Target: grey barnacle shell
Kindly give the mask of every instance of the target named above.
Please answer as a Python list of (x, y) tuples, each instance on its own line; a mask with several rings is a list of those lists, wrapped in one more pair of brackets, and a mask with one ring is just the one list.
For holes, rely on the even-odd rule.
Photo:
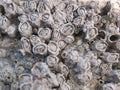
[(85, 8), (83, 7), (78, 7), (77, 10), (78, 15), (84, 18), (86, 17), (87, 12)]
[(17, 32), (17, 27), (13, 24), (9, 26), (5, 31), (10, 37), (15, 37)]
[(60, 49), (64, 49), (66, 47), (67, 43), (66, 44), (65, 40), (59, 40), (58, 43), (58, 45)]
[(57, 90), (71, 90), (70, 86), (66, 83), (65, 82), (59, 87), (61, 88)]
[(0, 3), (3, 4), (8, 4), (12, 3), (12, 0), (0, 0), (1, 2)]
[(6, 16), (0, 16), (0, 28), (5, 29), (10, 25), (10, 22)]
[(116, 40), (115, 47), (119, 52), (120, 50), (120, 40), (118, 40), (117, 42)]
[(81, 16), (77, 16), (79, 17), (74, 18), (72, 23), (76, 26), (79, 27), (83, 25), (84, 23), (84, 18), (81, 17)]
[(53, 31), (52, 36), (52, 40), (57, 41), (61, 40), (62, 36), (60, 32), (61, 31), (57, 29)]
[(102, 54), (104, 55), (101, 56), (102, 60), (104, 60), (106, 62), (112, 63), (119, 62), (118, 58), (119, 60), (119, 54), (117, 53), (112, 53), (106, 52)]
[(42, 39), (47, 40), (49, 40), (51, 36), (52, 30), (48, 28), (39, 28), (38, 32), (38, 36)]
[(69, 23), (62, 25), (62, 27), (60, 29), (61, 34), (66, 35), (64, 36), (71, 35), (74, 33), (75, 29), (75, 27), (70, 23)]
[(50, 71), (47, 64), (42, 62), (37, 62), (33, 67), (31, 70), (31, 72), (33, 75), (39, 77), (37, 78), (41, 78), (45, 77), (47, 77), (45, 76), (50, 74)]
[(27, 37), (31, 36), (32, 32), (32, 25), (31, 27), (30, 23), (26, 22), (21, 22), (19, 25), (18, 29), (21, 35), (25, 37)]
[(32, 47), (34, 48), (32, 50), (34, 54), (38, 54), (43, 55), (47, 54), (47, 45), (44, 43), (42, 42), (38, 44)]
[(105, 84), (102, 86), (102, 90), (116, 90), (116, 85), (113, 83), (106, 83), (108, 84)]
[(59, 58), (55, 55), (49, 55), (48, 57), (47, 55), (46, 63), (47, 63), (49, 67), (53, 67), (57, 65), (59, 61)]
[(58, 55), (60, 50), (58, 45), (57, 42), (53, 41), (50, 41), (48, 45), (48, 52), (51, 54)]
[(27, 14), (23, 14), (19, 16), (18, 19), (20, 22), (24, 22), (23, 23), (28, 21), (28, 15)]
[(75, 40), (74, 36), (70, 35), (72, 36), (66, 36), (65, 38), (65, 42), (69, 44), (73, 43)]
[(30, 82), (26, 82), (28, 83), (22, 83), (24, 84), (20, 85), (20, 90), (31, 90), (32, 86), (32, 83)]
[(33, 46), (37, 45), (37, 44), (41, 43), (41, 39), (36, 35), (32, 35), (31, 37), (30, 35), (30, 41)]
[(92, 14), (91, 19), (94, 23), (95, 24), (99, 23), (101, 19), (101, 16), (96, 14), (94, 15), (93, 16)]
[(31, 45), (29, 39), (25, 38), (27, 37), (22, 37), (21, 40), (21, 44), (23, 52), (23, 55), (26, 53), (24, 52), (31, 53)]
[(57, 74), (57, 79), (60, 84), (64, 83), (66, 81), (64, 75), (60, 73)]

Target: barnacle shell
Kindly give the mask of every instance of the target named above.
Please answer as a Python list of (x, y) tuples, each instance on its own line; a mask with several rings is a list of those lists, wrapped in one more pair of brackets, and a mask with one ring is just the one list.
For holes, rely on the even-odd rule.
[(74, 37), (72, 36), (68, 36), (65, 38), (65, 42), (69, 44), (73, 43), (74, 41)]
[(78, 15), (85, 18), (87, 13), (86, 9), (83, 7), (78, 7), (77, 10)]
[(73, 24), (78, 27), (82, 26), (84, 23), (84, 18), (80, 16), (77, 17), (73, 19)]
[(116, 88), (114, 84), (112, 83), (107, 83), (109, 84), (105, 84), (102, 86), (102, 90), (117, 90), (114, 88)]
[(36, 35), (32, 35), (31, 37), (30, 35), (30, 41), (33, 46), (37, 45), (37, 44), (41, 43), (41, 39)]
[(65, 79), (64, 75), (59, 73), (58, 75), (57, 73), (57, 78), (59, 83), (61, 84), (66, 81), (65, 80)]
[(120, 40), (118, 40), (115, 44), (116, 49), (119, 50), (120, 50)]
[(29, 83), (24, 83), (20, 86), (20, 90), (31, 90), (32, 84), (31, 82), (27, 82)]
[(119, 40), (120, 36), (115, 34), (109, 34), (107, 38), (107, 41), (111, 43), (113, 43)]
[(46, 44), (41, 42), (41, 43), (38, 44), (34, 46), (32, 50), (34, 54), (36, 54), (45, 55), (47, 52), (47, 45)]
[(65, 41), (66, 40), (59, 40), (58, 43), (58, 45), (60, 49), (64, 49), (67, 44)]
[(46, 28), (39, 28), (38, 35), (40, 38), (47, 40), (49, 40), (51, 36), (52, 31), (50, 30), (52, 29)]
[(27, 14), (23, 14), (19, 16), (18, 19), (20, 22), (24, 22), (23, 23), (28, 21), (28, 15)]
[(21, 35), (25, 37), (27, 37), (31, 36), (32, 32), (32, 28), (30, 24), (27, 22), (21, 22), (19, 25), (18, 29)]
[(0, 57), (5, 57), (7, 52), (5, 49), (1, 48), (0, 49)]
[(60, 50), (58, 45), (57, 42), (53, 41), (50, 41), (48, 45), (48, 52), (51, 54), (58, 55)]
[(68, 35), (72, 35), (73, 34), (75, 29), (73, 25), (70, 23), (66, 23), (68, 24), (64, 24), (60, 30), (61, 33), (66, 36)]
[(63, 83), (60, 87), (60, 89), (58, 90), (70, 90), (71, 89), (69, 85), (67, 83)]
[(99, 23), (100, 19), (101, 21), (101, 16), (99, 15), (92, 15), (91, 19), (94, 23), (95, 24)]

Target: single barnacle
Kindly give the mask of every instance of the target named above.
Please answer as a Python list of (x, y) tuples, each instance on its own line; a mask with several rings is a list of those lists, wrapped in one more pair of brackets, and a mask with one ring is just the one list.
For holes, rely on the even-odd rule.
[(16, 66), (15, 69), (15, 73), (18, 75), (22, 74), (25, 70), (24, 66), (20, 65), (18, 66)]
[(47, 64), (42, 62), (37, 62), (33, 67), (31, 70), (31, 73), (35, 76), (39, 77), (37, 78), (41, 78), (45, 77), (50, 74), (50, 71)]
[(32, 86), (32, 83), (30, 82), (26, 82), (28, 83), (22, 83), (24, 84), (20, 85), (20, 90), (31, 90)]
[(22, 73), (24, 74), (20, 74), (19, 77), (19, 83), (20, 85), (24, 83), (32, 82), (33, 80), (33, 78), (31, 74), (27, 73)]
[(58, 45), (60, 49), (64, 49), (67, 44), (65, 41), (66, 40), (59, 40), (58, 43)]
[(89, 40), (93, 40), (98, 34), (98, 29), (95, 27), (91, 28), (90, 28), (86, 31), (85, 35), (86, 33), (85, 39)]
[(27, 37), (22, 37), (21, 40), (21, 44), (23, 52), (23, 55), (25, 55), (25, 52), (31, 53), (31, 47), (29, 39), (25, 38)]
[(115, 47), (119, 52), (120, 50), (120, 40), (118, 40), (117, 42), (116, 40)]
[(46, 44), (41, 42), (41, 43), (38, 44), (34, 46), (32, 50), (34, 54), (36, 54), (45, 55), (47, 52), (47, 45)]
[(101, 19), (101, 16), (96, 14), (94, 15), (93, 16), (92, 14), (91, 19), (94, 23), (95, 24), (99, 23)]
[(17, 32), (17, 27), (13, 24), (9, 26), (5, 31), (10, 37), (15, 37)]
[(95, 41), (94, 45), (92, 47), (93, 50), (96, 50), (100, 52), (105, 52), (107, 48), (108, 44), (104, 41), (102, 40), (98, 40), (100, 41)]
[(58, 73), (57, 75), (57, 79), (60, 84), (63, 84), (61, 83), (65, 82), (65, 78), (63, 74)]
[(0, 28), (2, 29), (6, 29), (10, 24), (10, 22), (6, 16), (0, 16)]
[(108, 84), (104, 84), (102, 87), (102, 90), (116, 90), (116, 88), (115, 84), (111, 83), (106, 83)]
[(57, 41), (61, 40), (62, 37), (60, 32), (57, 28), (57, 30), (54, 30), (52, 34), (52, 40)]
[(73, 25), (70, 23), (66, 23), (68, 24), (64, 24), (60, 30), (61, 34), (66, 35), (64, 36), (71, 35), (73, 34), (75, 29)]
[(101, 56), (102, 60), (104, 60), (105, 62), (116, 63), (114, 62), (119, 62), (118, 58), (119, 60), (119, 54), (117, 53), (112, 53), (107, 52), (103, 53), (103, 55)]
[(86, 9), (83, 7), (78, 7), (77, 10), (78, 15), (85, 18), (87, 13)]
[(98, 38), (103, 39), (101, 40), (106, 40), (107, 38), (107, 34), (106, 36), (107, 32), (103, 30), (99, 30), (98, 33)]
[(48, 45), (48, 52), (51, 54), (58, 55), (60, 50), (58, 45), (57, 42), (53, 41), (50, 41)]
[(73, 43), (75, 40), (73, 36), (66, 36), (65, 38), (65, 42), (69, 44)]
[(31, 37), (30, 35), (30, 41), (33, 46), (37, 45), (37, 44), (41, 43), (41, 39), (36, 35), (32, 35)]
[(66, 83), (65, 82), (60, 86), (60, 90), (71, 90), (70, 86)]
[(69, 14), (66, 14), (66, 18), (67, 22), (72, 22), (74, 17), (73, 14), (73, 12)]
[(47, 55), (46, 63), (47, 63), (49, 67), (53, 67), (57, 65), (59, 61), (59, 58), (57, 56), (53, 55), (49, 55), (48, 57)]
[(6, 49), (0, 48), (0, 57), (6, 57), (7, 52)]
[(84, 18), (81, 17), (81, 16), (77, 16), (79, 17), (74, 18), (72, 23), (76, 26), (79, 27), (83, 25), (84, 23)]
[(64, 59), (66, 59), (68, 55), (68, 52), (64, 50), (61, 54), (61, 57)]
[(41, 39), (49, 40), (51, 36), (52, 30), (48, 28), (39, 28), (38, 35)]
[(25, 37), (27, 37), (31, 36), (32, 32), (32, 25), (31, 27), (30, 23), (26, 22), (21, 22), (19, 25), (18, 29), (21, 35)]
[(23, 23), (28, 21), (28, 15), (27, 14), (23, 14), (19, 16), (18, 19), (20, 22), (24, 22)]
[(99, 66), (101, 63), (102, 62), (101, 59), (92, 59), (91, 61), (90, 59), (91, 66)]

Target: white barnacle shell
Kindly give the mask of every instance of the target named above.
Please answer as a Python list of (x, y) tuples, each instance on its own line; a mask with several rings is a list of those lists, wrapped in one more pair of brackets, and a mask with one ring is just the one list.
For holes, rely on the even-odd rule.
[(21, 35), (25, 37), (27, 37), (31, 36), (32, 32), (32, 25), (31, 27), (30, 23), (26, 22), (21, 22), (19, 25), (18, 29)]
[(38, 36), (42, 39), (47, 40), (49, 40), (51, 36), (52, 30), (48, 28), (39, 28), (38, 32)]
[(78, 15), (84, 18), (86, 17), (87, 12), (85, 8), (83, 7), (78, 7), (77, 10)]
[(97, 14), (95, 14), (91, 16), (91, 19), (94, 23), (95, 24), (99, 23), (101, 19), (101, 16)]
[(24, 52), (31, 53), (31, 45), (29, 39), (25, 38), (27, 37), (22, 37), (21, 40), (21, 44), (23, 52), (23, 55), (26, 53)]
[(95, 27), (92, 28), (92, 27), (88, 29), (85, 34), (86, 34), (85, 39), (89, 40), (89, 41), (94, 39), (98, 34), (98, 29)]
[(71, 35), (73, 34), (75, 30), (74, 26), (70, 23), (66, 23), (68, 24), (64, 24), (60, 29), (61, 34), (66, 35), (64, 36)]
[(57, 29), (53, 31), (52, 36), (52, 40), (57, 41), (61, 40), (62, 37), (60, 31)]
[(41, 43), (41, 39), (36, 35), (32, 35), (31, 37), (30, 35), (30, 41), (33, 46), (37, 45), (37, 44)]
[(105, 52), (107, 48), (108, 44), (104, 41), (102, 40), (98, 40), (100, 41), (96, 41), (93, 46), (92, 49), (95, 50), (99, 51), (100, 52)]
[(45, 76), (50, 74), (50, 71), (47, 64), (42, 62), (37, 62), (33, 67), (31, 70), (31, 72), (33, 75), (39, 77), (37, 78), (41, 78), (45, 77), (47, 77)]
[(24, 74), (20, 74), (19, 77), (19, 83), (20, 85), (24, 83), (32, 82), (33, 80), (33, 78), (31, 74), (27, 73), (22, 73)]
[(23, 23), (28, 21), (28, 15), (27, 14), (23, 14), (19, 16), (18, 19), (20, 22), (24, 22)]
[(53, 41), (50, 41), (48, 45), (48, 52), (51, 54), (58, 55), (60, 50), (58, 45), (57, 42)]
[(67, 5), (65, 11), (66, 9), (66, 13), (70, 14), (71, 13), (77, 9), (79, 7), (74, 3), (69, 4)]
[(20, 90), (31, 90), (32, 86), (32, 83), (30, 82), (26, 82), (28, 83), (22, 83), (24, 84), (20, 85)]
[(7, 52), (6, 49), (2, 48), (0, 48), (0, 57), (6, 57)]
[(74, 36), (70, 35), (72, 36), (66, 36), (65, 38), (65, 42), (69, 44), (73, 43), (75, 40)]
[(67, 44), (65, 41), (66, 40), (59, 40), (58, 43), (58, 45), (60, 49), (64, 49)]
[(6, 16), (0, 16), (0, 28), (5, 29), (10, 25), (10, 22)]
[(17, 32), (17, 27), (13, 24), (9, 26), (5, 31), (10, 37), (15, 37)]
[(60, 84), (63, 84), (61, 83), (65, 82), (65, 78), (63, 74), (58, 73), (57, 75), (57, 79)]
[(65, 82), (60, 86), (60, 90), (71, 90), (70, 86), (66, 83)]
[(47, 55), (46, 63), (47, 63), (49, 67), (53, 67), (57, 65), (59, 61), (59, 58), (55, 55), (49, 55), (48, 57)]
[(47, 52), (47, 45), (46, 44), (41, 42), (41, 43), (36, 44), (38, 45), (33, 46), (33, 49), (32, 50), (34, 54), (36, 54), (45, 55)]
[(115, 84), (111, 83), (106, 83), (108, 84), (104, 84), (102, 87), (102, 90), (116, 90), (116, 88)]
[(84, 18), (81, 17), (81, 16), (77, 16), (79, 17), (74, 18), (72, 23), (76, 26), (79, 27), (83, 25), (84, 23)]
[(112, 63), (119, 62), (118, 58), (119, 60), (119, 54), (117, 53), (112, 53), (106, 52), (102, 54), (104, 55), (101, 56), (102, 60), (104, 60), (106, 62)]

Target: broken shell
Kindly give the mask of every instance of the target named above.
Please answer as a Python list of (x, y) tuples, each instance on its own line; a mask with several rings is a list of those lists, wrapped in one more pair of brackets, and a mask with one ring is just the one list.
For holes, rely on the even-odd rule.
[(20, 90), (31, 90), (32, 84), (31, 82), (27, 82), (29, 83), (25, 83), (20, 86)]
[(41, 42), (41, 43), (38, 44), (32, 47), (34, 48), (32, 50), (34, 54), (36, 54), (45, 55), (47, 52), (47, 45), (46, 44)]
[(39, 28), (38, 35), (41, 39), (49, 40), (51, 36), (52, 30), (48, 28)]
[(61, 33), (66, 36), (68, 35), (72, 35), (73, 34), (75, 29), (73, 25), (70, 23), (66, 23), (68, 24), (64, 24), (60, 30)]
[(75, 40), (73, 36), (68, 36), (66, 37), (65, 38), (65, 42), (69, 44), (73, 43)]
[(19, 25), (18, 29), (21, 35), (25, 37), (27, 37), (31, 36), (32, 32), (32, 28), (30, 24), (27, 22), (21, 22)]
[(33, 46), (37, 45), (37, 44), (41, 43), (41, 42), (40, 38), (36, 35), (32, 35), (31, 37), (30, 35), (30, 41)]
[(48, 52), (51, 54), (58, 55), (60, 50), (58, 45), (57, 42), (53, 41), (50, 41), (48, 45)]
[(53, 67), (57, 65), (59, 61), (59, 58), (57, 56), (53, 55), (49, 55), (48, 57), (47, 55), (46, 63), (47, 63), (49, 67)]

